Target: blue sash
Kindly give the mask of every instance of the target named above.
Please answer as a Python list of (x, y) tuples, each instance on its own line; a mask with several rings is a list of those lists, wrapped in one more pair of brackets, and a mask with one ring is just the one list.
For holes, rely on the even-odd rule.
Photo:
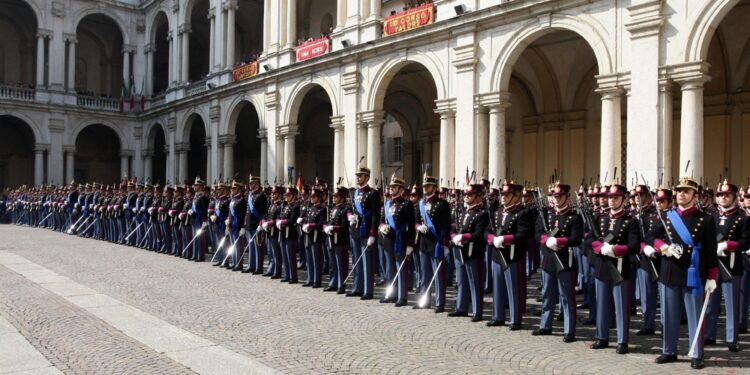
[(679, 214), (673, 208), (667, 212), (667, 216), (670, 220), (673, 227), (684, 244), (692, 247), (693, 249), (687, 276), (687, 286), (691, 288), (693, 296), (699, 296), (703, 293), (701, 284), (701, 280), (699, 272), (699, 255), (702, 245), (702, 243), (694, 244), (689, 230), (688, 230)]
[(366, 227), (366, 218), (372, 215), (370, 210), (365, 212), (363, 207), (361, 203), (357, 198), (361, 195), (360, 190), (361, 189), (357, 189), (354, 199), (354, 203), (356, 210), (361, 217), (362, 215), (362, 220), (360, 221), (359, 230), (359, 237), (361, 238), (367, 236)]
[(386, 200), (384, 210), (386, 218), (391, 229), (395, 231), (396, 235), (394, 250), (395, 253), (401, 254), (403, 251), (403, 235), (405, 231), (405, 224), (400, 227), (397, 227), (395, 221), (390, 212), (390, 208), (391, 200)]
[(248, 197), (248, 208), (251, 214), (259, 220), (262, 216), (257, 210), (254, 206), (254, 203), (252, 198), (253, 194), (252, 192), (251, 192)]
[(433, 235), (436, 237), (437, 241), (434, 250), (434, 257), (437, 259), (441, 259), (444, 257), (444, 253), (442, 250), (442, 241), (444, 233), (438, 233), (429, 215), (426, 211), (424, 200), (422, 198), (419, 202), (420, 213), (422, 217), (425, 224)]

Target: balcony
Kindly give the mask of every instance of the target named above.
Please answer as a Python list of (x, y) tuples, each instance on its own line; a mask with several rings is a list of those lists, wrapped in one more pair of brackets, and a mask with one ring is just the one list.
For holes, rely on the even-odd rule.
[(36, 90), (30, 87), (26, 87), (10, 84), (4, 84), (0, 86), (0, 98), (5, 99), (20, 101), (26, 101), (33, 102), (35, 99)]
[(207, 90), (206, 85), (206, 78), (201, 80), (193, 83), (189, 83), (186, 88), (185, 91), (185, 96), (187, 97), (199, 94)]
[(77, 105), (84, 108), (104, 111), (115, 112), (120, 112), (120, 103), (119, 99), (107, 97), (86, 95), (80, 94), (77, 97)]

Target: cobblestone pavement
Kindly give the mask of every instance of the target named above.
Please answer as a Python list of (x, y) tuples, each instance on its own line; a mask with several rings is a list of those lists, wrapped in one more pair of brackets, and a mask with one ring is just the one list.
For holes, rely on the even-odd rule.
[[(578, 341), (569, 345), (562, 342), (560, 321), (555, 323), (555, 336), (532, 337), (530, 331), (539, 321), (533, 314), (539, 307), (531, 293), (524, 330), (511, 332), (504, 327), (486, 327), (481, 323), (472, 323), (466, 318), (451, 318), (425, 310), (414, 310), (409, 307), (398, 308), (376, 302), (381, 290), (373, 301), (362, 301), (295, 285), (290, 285), (255, 275), (242, 274), (139, 249), (65, 235), (44, 230), (0, 225), (0, 250), (14, 253), (85, 286), (153, 315), (171, 324), (285, 373), (392, 373), (439, 374), (472, 373), (599, 374), (607, 372), (622, 374), (660, 374), (690, 371), (689, 360), (684, 357), (677, 364), (657, 365), (652, 362), (660, 350), (661, 340), (656, 336), (644, 339), (631, 334), (631, 355), (616, 355), (614, 349), (594, 351), (588, 348), (593, 340), (593, 328), (579, 324)], [(116, 349), (106, 346), (89, 354), (96, 365), (86, 365), (83, 357), (76, 358), (76, 365), (115, 366), (121, 362), (108, 363), (106, 350), (142, 350), (105, 326), (81, 333), (71, 324), (59, 324), (54, 335), (66, 338), (52, 344), (36, 339), (37, 335), (45, 336), (45, 332), (18, 329), (56, 366), (67, 362), (55, 359), (54, 352), (76, 353), (71, 337), (92, 334), (90, 341), (109, 335), (118, 344)], [(74, 310), (65, 310), (65, 304), (49, 304), (54, 298), (35, 299), (23, 298), (30, 293), (20, 278), (6, 272), (0, 273), (0, 290), (13, 290), (10, 298), (2, 294), (0, 312), (17, 327), (24, 324), (21, 311), (58, 310), (71, 314)], [(721, 345), (706, 352), (707, 367), (701, 374), (750, 374), (750, 344), (745, 334), (742, 344), (744, 351), (731, 354)], [(29, 326), (50, 326), (59, 321), (52, 315), (36, 313), (37, 317)], [(539, 280), (533, 279), (528, 291), (534, 292)], [(633, 332), (641, 326), (638, 318), (632, 322)], [(485, 317), (489, 317), (490, 299), (486, 299)], [(685, 339), (681, 341), (682, 355), (688, 351)], [(142, 361), (145, 365), (164, 364), (157, 361)], [(40, 304), (29, 310), (23, 308), (34, 302)], [(85, 319), (74, 314), (67, 319)], [(579, 311), (579, 323), (586, 312)]]

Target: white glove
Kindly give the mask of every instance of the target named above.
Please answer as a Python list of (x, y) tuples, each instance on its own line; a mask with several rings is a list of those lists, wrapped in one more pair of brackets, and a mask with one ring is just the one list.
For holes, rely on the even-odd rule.
[(605, 256), (614, 257), (616, 257), (615, 256), (612, 245), (608, 243), (604, 243), (602, 246), (601, 250), (601, 254)]
[(644, 248), (644, 254), (648, 257), (654, 258), (655, 257), (656, 249), (655, 250), (652, 246), (646, 245)]
[(444, 254), (444, 258), (448, 259), (450, 255), (450, 248), (448, 247), (444, 247), (443, 250)]
[(225, 236), (229, 236), (230, 234), (230, 230), (228, 226), (225, 229)]
[(385, 224), (381, 224), (379, 228), (379, 232), (384, 235), (387, 235), (389, 231), (389, 226)]
[(501, 236), (495, 236), (493, 240), (493, 246), (499, 249), (503, 247), (503, 237)]
[(375, 244), (375, 237), (372, 237), (372, 236), (368, 238), (367, 242), (367, 246), (371, 246)]
[(719, 242), (717, 246), (717, 255), (721, 257), (725, 257), (727, 256), (726, 252), (727, 248), (727, 242), (725, 241), (721, 241), (723, 242)]
[(545, 244), (548, 249), (555, 251), (559, 250), (558, 249), (557, 241), (555, 237), (548, 237)]
[(348, 218), (349, 223), (353, 226), (356, 225), (357, 221), (357, 216), (355, 215), (349, 215)]
[(204, 229), (207, 227), (208, 227), (208, 222), (203, 222), (201, 228)]
[(281, 220), (277, 220), (276, 222), (276, 226), (280, 231), (282, 228), (282, 222)]
[(418, 231), (423, 234), (426, 234), (428, 231), (428, 227), (426, 225), (422, 224), (418, 226)]
[(332, 226), (325, 226), (324, 228), (324, 232), (328, 235), (332, 235), (333, 233), (334, 227)]
[[(307, 224), (303, 224), (302, 227), (303, 232), (308, 233), (309, 233), (309, 224), (305, 223)], [(298, 219), (298, 224), (301, 220), (303, 219)]]
[(263, 222), (261, 226), (262, 226), (263, 229), (267, 231), (268, 230), (269, 222)]
[(210, 218), (211, 222), (216, 222), (217, 216), (215, 215), (211, 215)]
[(245, 236), (246, 232), (245, 228), (241, 228), (239, 231), (239, 236), (241, 237)]
[(706, 282), (705, 288), (704, 289), (707, 294), (709, 294), (713, 292), (717, 287), (716, 281), (711, 279), (708, 279)]
[(224, 223), (225, 223), (226, 226), (229, 226), (231, 224), (231, 220), (228, 218), (227, 218)]
[[(148, 210), (148, 212), (151, 216), (154, 213), (155, 209), (154, 207), (150, 207)], [(100, 210), (101, 212), (101, 209)]]
[(137, 213), (137, 209), (135, 208), (133, 208), (132, 211), (133, 214), (136, 214)]
[(747, 250), (745, 253), (746, 256), (750, 257), (750, 250)]
[(124, 204), (123, 205), (124, 209), (128, 209), (129, 207), (130, 206), (126, 203)]
[(193, 214), (193, 210), (191, 209), (188, 210), (188, 215), (192, 216)]
[(452, 241), (456, 246), (461, 246), (462, 244), (463, 236), (460, 234), (456, 234), (458, 235), (453, 236)]
[(412, 254), (414, 250), (414, 247), (412, 246), (407, 246), (406, 249), (406, 256), (408, 256)]
[(303, 220), (304, 219), (300, 217), (300, 218), (297, 219), (296, 222), (298, 225), (301, 224), (302, 224)]
[(682, 255), (682, 251), (681, 249), (680, 251), (678, 247), (674, 245), (670, 245), (668, 249), (668, 250), (672, 257), (675, 257), (676, 259), (680, 259)]

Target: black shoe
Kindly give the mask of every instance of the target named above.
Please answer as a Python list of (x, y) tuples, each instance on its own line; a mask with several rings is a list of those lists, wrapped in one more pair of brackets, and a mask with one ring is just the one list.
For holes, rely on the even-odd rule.
[(739, 352), (740, 350), (738, 343), (734, 342), (730, 343), (727, 343), (728, 349), (731, 352)]
[(601, 349), (608, 348), (608, 341), (606, 340), (602, 340), (598, 339), (591, 345), (591, 349)]
[(495, 320), (491, 320), (486, 323), (486, 326), (490, 327), (501, 326), (505, 326), (505, 322), (503, 321)]
[(407, 305), (407, 301), (405, 300), (399, 300), (395, 303), (395, 307), (402, 307)]
[(467, 312), (455, 311), (448, 314), (449, 317), (467, 317), (468, 315), (468, 313)]
[(509, 330), (511, 331), (515, 331), (520, 330), (522, 329), (522, 325), (519, 323), (514, 323), (509, 326)]
[(321, 284), (313, 284), (312, 287), (314, 289), (320, 288), (322, 287)]
[(563, 341), (565, 343), (571, 343), (576, 341), (576, 338), (574, 334), (566, 334), (565, 336), (564, 334)]
[(272, 279), (281, 279), (281, 276), (274, 276), (276, 275), (269, 277)]
[(250, 273), (253, 272), (249, 269), (244, 269), (240, 272), (247, 274), (245, 273)]
[(262, 271), (253, 271), (252, 274), (255, 275), (261, 275), (262, 273)]
[(628, 345), (627, 343), (617, 344), (616, 353), (619, 354), (626, 354), (629, 352)]
[(346, 294), (346, 292), (344, 288), (339, 289), (337, 290), (337, 294)]
[(381, 299), (380, 298), (380, 303), (394, 303), (398, 300), (397, 299), (396, 297), (385, 297)]
[(691, 361), (691, 368), (696, 369), (701, 369), (705, 368), (705, 365), (702, 359), (698, 358), (693, 358)]
[(261, 276), (266, 277), (271, 277), (274, 275), (271, 273), (265, 273)]
[(222, 265), (219, 263), (216, 263), (212, 264), (212, 266), (216, 267)]
[(309, 283), (302, 284), (302, 287), (310, 287), (314, 284), (311, 282), (307, 282)]
[(373, 299), (373, 295), (371, 294), (365, 294), (360, 297), (360, 300), (371, 300)]
[(297, 284), (300, 282), (297, 280), (289, 280), (288, 283), (291, 284)]
[(585, 309), (589, 309), (589, 305), (585, 303), (584, 303), (577, 305), (577, 309), (581, 309), (581, 310)]
[(473, 316), (471, 320), (472, 323), (473, 321), (473, 323), (482, 321), (483, 319), (482, 315), (477, 315), (479, 316)]
[(243, 272), (245, 271), (241, 268), (233, 268), (235, 267), (231, 268), (233, 272), (237, 272), (238, 271)]
[(551, 329), (536, 328), (538, 329), (534, 329), (531, 334), (534, 336), (544, 336), (553, 334)]
[(658, 364), (661, 364), (675, 362), (679, 359), (678, 358), (676, 354), (663, 354), (656, 358), (654, 362)]
[(325, 292), (329, 292), (336, 291), (337, 289), (336, 287), (330, 286), (322, 290)]
[(348, 292), (350, 293), (346, 293), (346, 297), (362, 297), (363, 295), (363, 293), (361, 292)]
[(715, 346), (716, 344), (716, 340), (714, 339), (705, 339), (704, 342), (704, 346)]
[(636, 332), (637, 337), (638, 336), (648, 336), (656, 334), (654, 329), (649, 329), (643, 328)]
[(436, 314), (439, 313), (443, 313), (445, 310), (443, 306), (439, 306), (435, 307), (434, 311)]

